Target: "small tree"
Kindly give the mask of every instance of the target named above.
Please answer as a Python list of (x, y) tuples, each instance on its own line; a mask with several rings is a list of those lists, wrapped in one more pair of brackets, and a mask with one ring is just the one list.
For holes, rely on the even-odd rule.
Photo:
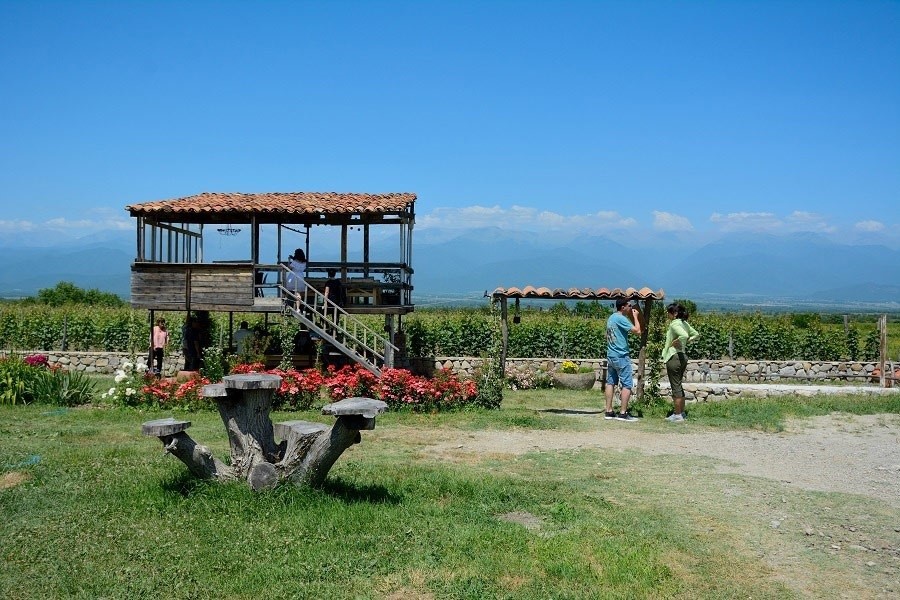
[(124, 307), (128, 304), (115, 294), (101, 291), (95, 288), (88, 290), (82, 289), (70, 282), (62, 281), (52, 288), (47, 288), (39, 290), (36, 298), (27, 299), (26, 303), (32, 302), (56, 307), (74, 304), (83, 304), (93, 306), (116, 307)]

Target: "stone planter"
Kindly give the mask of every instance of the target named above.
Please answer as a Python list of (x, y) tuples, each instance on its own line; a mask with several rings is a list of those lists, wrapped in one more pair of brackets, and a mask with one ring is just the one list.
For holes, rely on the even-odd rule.
[(597, 377), (595, 372), (587, 373), (554, 373), (553, 379), (557, 387), (573, 390), (587, 390), (592, 389)]

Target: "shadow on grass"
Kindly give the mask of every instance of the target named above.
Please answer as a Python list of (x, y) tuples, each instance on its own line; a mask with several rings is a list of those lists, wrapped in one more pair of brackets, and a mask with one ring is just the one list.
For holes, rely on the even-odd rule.
[[(262, 494), (273, 492), (280, 496), (296, 496), (322, 494), (329, 496), (348, 504), (357, 503), (390, 504), (396, 504), (400, 503), (400, 497), (381, 485), (362, 485), (340, 479), (329, 479), (325, 481), (324, 485), (318, 488), (313, 488), (305, 486), (296, 486), (289, 482), (283, 482), (270, 492), (258, 492)], [(205, 490), (216, 489), (223, 485), (246, 487), (246, 483), (237, 481), (224, 484), (211, 480), (203, 479), (193, 476), (189, 471), (184, 471), (161, 482), (161, 489), (168, 494), (175, 494), (185, 498), (204, 493)]]
[(396, 504), (400, 503), (400, 497), (390, 491), (382, 485), (361, 485), (339, 479), (327, 479), (321, 491), (341, 500), (347, 503), (357, 503)]
[(546, 408), (542, 409), (536, 409), (536, 412), (540, 412), (560, 414), (572, 414), (576, 415), (581, 414), (588, 415), (603, 414), (604, 411), (600, 409), (584, 409), (562, 408)]
[(187, 497), (193, 495), (198, 491), (207, 487), (213, 482), (195, 477), (189, 471), (180, 471), (179, 473), (162, 481), (160, 486), (165, 492), (179, 495), (183, 497)]

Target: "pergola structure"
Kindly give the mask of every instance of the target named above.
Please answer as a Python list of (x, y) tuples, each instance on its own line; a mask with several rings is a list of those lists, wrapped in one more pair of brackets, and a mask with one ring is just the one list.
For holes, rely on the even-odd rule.
[[(285, 238), (301, 236), (305, 239), (305, 256), (309, 257), (311, 229), (319, 225), (340, 233), (339, 259), (330, 261), (308, 260), (304, 279), (307, 285), (322, 291), (328, 270), (335, 268), (347, 291), (348, 303), (340, 312), (348, 315), (384, 314), (389, 343), (401, 327), (400, 318), (414, 310), (412, 298), (412, 231), (414, 226), (416, 193), (369, 194), (365, 193), (291, 192), (285, 193), (203, 193), (186, 197), (132, 204), (125, 207), (136, 221), (136, 254), (131, 269), (131, 306), (156, 311), (191, 311), (281, 313), (284, 309), (286, 259), (296, 244), (285, 245)], [(211, 261), (203, 252), (209, 236), (232, 235), (241, 231), (249, 232), (249, 240), (232, 259)], [(396, 252), (390, 252), (387, 261), (372, 260), (370, 253), (370, 229), (377, 226), (379, 232), (398, 228)], [(350, 247), (348, 232), (352, 229), (362, 232), (361, 247)]]
[(663, 289), (654, 291), (648, 287), (623, 289), (619, 288), (558, 288), (536, 287), (528, 285), (522, 288), (512, 287), (497, 287), (490, 295), (492, 301), (499, 301), (501, 308), (501, 331), (502, 337), (501, 366), (504, 372), (507, 354), (508, 338), (508, 300), (514, 298), (517, 315), (521, 299), (562, 301), (571, 300), (615, 300), (624, 299), (637, 301), (641, 306), (641, 344), (638, 361), (638, 377), (635, 393), (638, 398), (643, 394), (643, 376), (646, 358), (645, 353), (651, 310), (654, 301), (662, 301), (665, 297)]

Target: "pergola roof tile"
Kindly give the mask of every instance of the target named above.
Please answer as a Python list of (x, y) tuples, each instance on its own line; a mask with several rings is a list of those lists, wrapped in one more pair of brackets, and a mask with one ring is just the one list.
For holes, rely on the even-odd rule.
[(663, 289), (655, 291), (648, 287), (637, 289), (630, 287), (626, 289), (617, 288), (609, 289), (605, 287), (595, 288), (579, 288), (573, 287), (568, 289), (558, 288), (552, 290), (546, 287), (536, 287), (528, 284), (522, 288), (514, 287), (498, 287), (490, 294), (492, 298), (534, 298), (568, 300), (574, 299), (583, 300), (613, 300), (621, 298), (639, 300), (663, 300), (665, 296)]
[(196, 195), (181, 198), (140, 203), (126, 206), (132, 216), (210, 214), (224, 213), (291, 214), (299, 215), (322, 214), (349, 214), (373, 212), (401, 212), (417, 199), (415, 193), (389, 193), (381, 194), (325, 192), (219, 193), (204, 192)]

